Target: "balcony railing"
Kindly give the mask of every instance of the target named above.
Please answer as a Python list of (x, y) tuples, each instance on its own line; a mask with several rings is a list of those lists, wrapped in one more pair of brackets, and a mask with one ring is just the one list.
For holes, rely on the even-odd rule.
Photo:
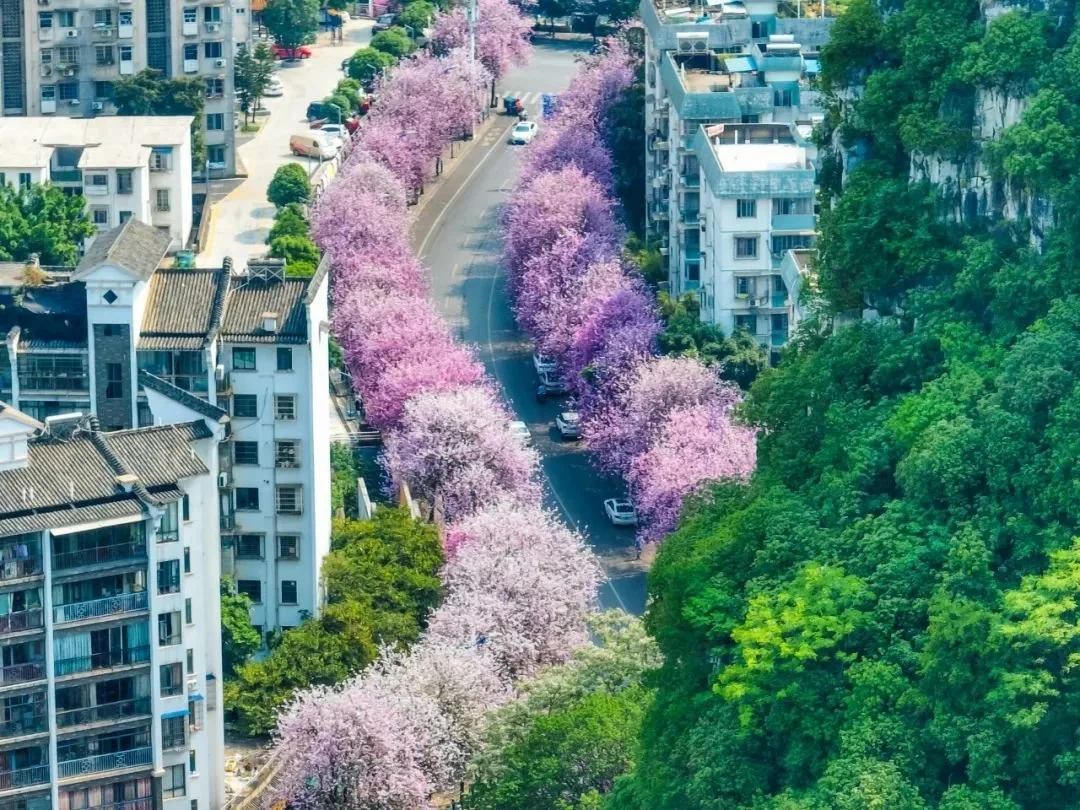
[(33, 392), (40, 391), (45, 392), (68, 391), (84, 392), (88, 391), (88, 378), (84, 376), (50, 375), (28, 375), (20, 374), (20, 390), (26, 392)]
[(150, 645), (143, 645), (124, 649), (119, 649), (68, 658), (56, 659), (54, 663), (55, 675), (60, 676), (85, 672), (117, 666), (137, 664), (148, 662), (150, 658)]
[(0, 634), (11, 633), (30, 630), (39, 629), (43, 626), (43, 611), (40, 607), (26, 610), (13, 612), (0, 617)]
[(61, 728), (108, 720), (117, 720), (150, 714), (150, 697), (145, 697), (102, 704), (97, 706), (65, 710), (56, 712), (57, 726)]
[(53, 553), (53, 570), (57, 571), (91, 565), (129, 560), (138, 560), (146, 557), (146, 543), (140, 540), (58, 553)]
[(6, 790), (27, 787), (50, 782), (50, 769), (48, 764), (7, 771), (0, 771), (0, 790)]
[(82, 171), (76, 168), (69, 169), (65, 168), (58, 168), (50, 172), (50, 178), (52, 182), (78, 182), (82, 180)]
[(146, 591), (139, 591), (82, 602), (61, 605), (54, 607), (54, 623), (64, 623), (99, 617), (118, 615), (147, 609), (148, 600)]
[(41, 575), (43, 572), (41, 555), (22, 559), (7, 559), (0, 563), (0, 581), (4, 581), (26, 577)]
[(222, 530), (231, 530), (236, 528), (236, 523), (235, 514), (221, 514), (219, 520), (219, 528)]
[(96, 805), (86, 809), (88, 810), (153, 810), (153, 801), (152, 797), (145, 797), (100, 805)]
[(58, 762), (58, 778), (67, 778), (144, 765), (149, 765), (152, 761), (152, 748), (146, 747), (131, 750), (98, 755)]
[(6, 685), (37, 680), (45, 677), (44, 662), (30, 662), (0, 667), (0, 685)]
[(27, 714), (5, 722), (0, 723), (0, 737), (14, 737), (48, 731), (48, 716), (45, 711), (40, 709)]

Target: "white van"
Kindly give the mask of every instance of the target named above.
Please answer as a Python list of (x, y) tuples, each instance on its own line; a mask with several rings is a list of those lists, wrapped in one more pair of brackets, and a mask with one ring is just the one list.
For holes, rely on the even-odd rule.
[(333, 158), (337, 155), (339, 144), (321, 134), (310, 133), (296, 134), (291, 137), (289, 145), (292, 154), (302, 157), (309, 157), (321, 160), (328, 160)]

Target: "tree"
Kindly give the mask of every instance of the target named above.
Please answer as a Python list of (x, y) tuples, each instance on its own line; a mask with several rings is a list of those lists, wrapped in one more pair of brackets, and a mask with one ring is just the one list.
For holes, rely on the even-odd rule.
[(272, 180), (267, 189), (268, 200), (279, 208), (294, 203), (302, 203), (308, 201), (311, 189), (307, 173), (303, 166), (295, 162), (290, 162), (284, 164), (277, 169)]
[(309, 226), (306, 220), (300, 203), (290, 203), (277, 209), (275, 220), (268, 237), (268, 244), (278, 237), (287, 236), (309, 236)]
[(387, 54), (395, 59), (400, 59), (412, 53), (417, 47), (404, 29), (395, 26), (374, 35), (371, 40), (371, 49)]
[(272, 55), (263, 43), (259, 43), (254, 53), (250, 52), (244, 43), (240, 45), (234, 61), (234, 81), (237, 98), (244, 115), (244, 122), (247, 123), (249, 114), (253, 113), (268, 86), (273, 73)]
[(130, 76), (123, 76), (114, 83), (113, 103), (117, 106), (117, 115), (152, 115), (165, 116), (192, 115), (192, 166), (194, 171), (202, 172), (205, 167), (205, 148), (202, 126), (206, 87), (203, 80), (183, 77), (162, 78), (158, 70), (146, 68)]
[[(504, 76), (513, 65), (526, 63), (531, 49), (529, 41), (532, 25), (528, 17), (521, 13), (521, 9), (508, 0), (478, 0), (475, 33), (476, 56), (491, 76), (490, 95), (490, 105), (495, 105), (495, 83)], [(437, 17), (431, 31), (431, 47), (436, 54), (443, 54), (466, 47), (468, 43), (468, 23), (466, 11), (462, 6), (456, 6)]]
[(313, 241), (305, 234), (295, 236), (279, 236), (271, 241), (269, 255), (275, 258), (281, 258), (286, 260), (286, 274), (291, 277), (308, 277), (313, 274), (320, 260), (319, 250)]
[(349, 445), (339, 442), (333, 442), (330, 446), (331, 472), (331, 512), (333, 516), (353, 519), (357, 519), (357, 501), (358, 493), (357, 480), (360, 476), (360, 462), (355, 452)]
[(319, 22), (318, 17), (319, 5), (317, 0), (268, 0), (266, 7), (262, 13), (262, 20), (277, 45), (289, 51), (293, 51), (301, 46), (318, 30)]
[(228, 577), (223, 577), (220, 584), (222, 640), (222, 663), (225, 679), (230, 678), (262, 645), (262, 638), (251, 622), (250, 615), (251, 601), (248, 596), (236, 592), (234, 583)]
[(59, 187), (36, 184), (25, 190), (11, 185), (0, 185), (0, 259), (7, 261), (27, 261), (35, 254), (42, 265), (73, 265), (77, 262), (79, 248), (83, 240), (96, 232), (88, 217), (83, 196), (66, 196)]
[(401, 25), (412, 29), (420, 33), (429, 27), (434, 19), (436, 11), (435, 7), (424, 0), (414, 0), (404, 7), (399, 16), (397, 22)]
[(369, 47), (364, 47), (356, 51), (349, 61), (348, 68), (349, 77), (360, 82), (366, 87), (370, 87), (376, 78), (384, 71), (396, 63), (395, 57), (388, 53)]

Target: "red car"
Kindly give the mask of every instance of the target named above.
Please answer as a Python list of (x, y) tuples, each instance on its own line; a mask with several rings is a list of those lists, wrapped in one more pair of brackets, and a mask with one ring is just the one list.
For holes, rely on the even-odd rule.
[(301, 46), (295, 49), (291, 49), (285, 48), (276, 44), (273, 47), (273, 52), (276, 59), (303, 59), (310, 58), (312, 54), (311, 49), (305, 46)]

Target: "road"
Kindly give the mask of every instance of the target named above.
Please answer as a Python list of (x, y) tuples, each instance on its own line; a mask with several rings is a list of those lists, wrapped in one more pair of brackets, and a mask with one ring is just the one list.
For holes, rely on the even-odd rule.
[[(548, 504), (585, 535), (603, 563), (608, 579), (599, 596), (604, 607), (621, 607), (639, 615), (645, 607), (645, 577), (642, 564), (634, 559), (633, 529), (616, 529), (604, 517), (602, 499), (624, 493), (621, 481), (596, 474), (581, 444), (561, 442), (553, 425), (558, 405), (535, 402), (536, 375), (531, 362), (532, 344), (516, 329), (498, 262), (500, 247), (498, 224), (499, 211), (517, 177), (521, 149), (505, 143), (512, 120), (502, 115), (433, 195), (418, 217), (413, 232), (414, 247), (431, 270), (431, 292), (442, 313), (466, 342), (472, 344), (520, 418), (529, 425), (535, 446), (541, 454)], [(540, 95), (564, 90), (575, 71), (574, 56), (587, 52), (588, 43), (553, 42), (537, 45), (531, 64), (513, 72), (502, 81), (500, 96), (507, 91), (520, 91), (528, 102), (530, 115), (540, 121)]]
[(288, 150), (290, 135), (307, 130), (305, 115), (308, 103), (325, 98), (344, 75), (339, 68), (342, 60), (370, 41), (371, 20), (352, 20), (345, 26), (343, 43), (330, 43), (328, 34), (320, 34), (309, 59), (278, 63), (277, 74), (285, 88), (284, 96), (264, 99), (263, 104), (270, 112), (269, 119), (257, 134), (238, 148), (239, 162), (243, 163), (248, 175), (245, 181), (214, 206), (209, 236), (198, 257), (199, 266), (219, 266), (224, 257), (231, 256), (237, 267), (244, 267), (248, 258), (266, 253), (266, 239), (272, 226), (275, 207), (266, 200), (266, 189), (277, 168), (284, 163), (297, 160)]

